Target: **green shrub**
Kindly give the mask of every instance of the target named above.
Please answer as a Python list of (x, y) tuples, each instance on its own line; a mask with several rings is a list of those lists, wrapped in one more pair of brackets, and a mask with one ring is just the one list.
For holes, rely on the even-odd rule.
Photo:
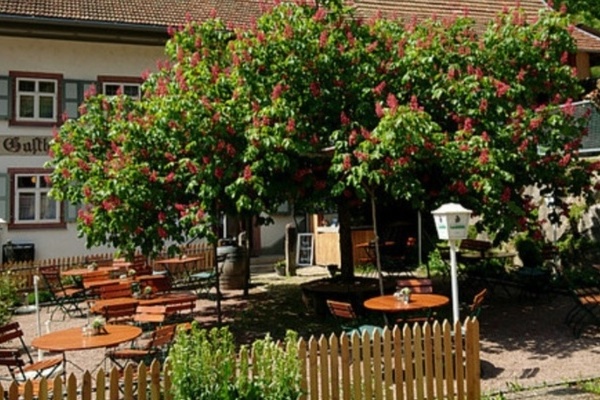
[[(225, 400), (232, 399), (290, 400), (300, 398), (300, 365), (296, 348), (297, 335), (289, 331), (283, 348), (269, 337), (254, 342), (251, 349), (252, 357), (251, 366), (248, 347), (242, 347), (238, 360), (233, 336), (227, 328), (204, 330), (194, 323), (191, 332), (179, 334), (169, 354), (172, 369), (173, 395), (175, 400)], [(250, 369), (254, 372), (249, 374)]]
[(18, 295), (17, 284), (14, 278), (10, 273), (3, 273), (0, 277), (0, 325), (3, 325), (9, 322), (12, 317), (12, 310), (19, 302)]

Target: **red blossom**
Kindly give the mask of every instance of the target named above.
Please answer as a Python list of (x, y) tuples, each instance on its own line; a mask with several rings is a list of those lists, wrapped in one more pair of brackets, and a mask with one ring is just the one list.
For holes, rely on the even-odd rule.
[(327, 15), (327, 10), (324, 8), (326, 7), (319, 7), (315, 13), (313, 17), (314, 21), (320, 22), (318, 21), (323, 21)]
[(295, 118), (289, 118), (286, 126), (286, 130), (288, 133), (292, 133), (295, 132), (296, 128)]
[(482, 98), (484, 99), (481, 99), (479, 107), (479, 111), (482, 113), (486, 112), (488, 108), (488, 101), (486, 98)]
[(340, 120), (342, 125), (345, 126), (349, 124), (350, 124), (350, 119), (344, 111), (342, 111), (340, 116)]
[(321, 85), (317, 82), (311, 82), (310, 85), (310, 90), (313, 97), (319, 97), (321, 93), (320, 86)]
[(176, 176), (174, 172), (170, 172), (165, 178), (165, 182), (168, 183), (172, 182), (174, 180)]
[(252, 171), (250, 166), (248, 165), (246, 165), (243, 172), (243, 177), (245, 181), (249, 181), (252, 177)]
[(186, 166), (189, 172), (193, 175), (197, 174), (198, 170), (197, 166), (192, 161), (188, 161), (186, 164)]
[(319, 47), (323, 48), (324, 47), (326, 46), (328, 39), (328, 32), (326, 31), (322, 31), (319, 38)]
[(78, 219), (82, 221), (84, 225), (89, 226), (93, 225), (94, 219), (94, 215), (88, 210), (83, 209), (79, 209), (78, 212)]
[(496, 91), (496, 96), (498, 97), (502, 97), (507, 93), (510, 88), (510, 85), (500, 81), (496, 81), (495, 83)]
[(393, 93), (389, 93), (387, 97), (387, 105), (390, 109), (392, 114), (395, 114), (397, 110), (398, 106), (398, 101), (396, 97)]
[(384, 116), (384, 110), (382, 105), (380, 102), (376, 102), (375, 107), (375, 112), (378, 117), (381, 118)]
[(358, 134), (357, 134), (356, 130), (352, 130), (349, 136), (348, 140), (348, 144), (351, 146), (355, 146), (357, 143)]
[(386, 87), (386, 83), (387, 82), (383, 81), (377, 85), (373, 90), (374, 93), (378, 95), (381, 95), (385, 89)]
[(343, 158), (343, 169), (346, 171), (350, 169), (352, 165), (351, 164), (351, 157), (349, 154), (345, 154)]
[(62, 153), (66, 156), (70, 155), (75, 150), (75, 146), (73, 144), (66, 142), (62, 144), (61, 149)]
[(164, 157), (168, 160), (166, 161), (173, 162), (177, 160), (176, 156), (169, 152), (165, 152)]
[(489, 150), (486, 148), (485, 148), (480, 152), (479, 161), (482, 164), (487, 164), (489, 161)]
[(283, 86), (279, 83), (273, 88), (271, 96), (272, 101), (274, 101), (278, 99), (280, 97), (283, 90)]
[(224, 172), (222, 168), (218, 167), (216, 168), (215, 169), (214, 174), (217, 179), (219, 179), (223, 178), (224, 174)]
[(166, 214), (162, 211), (161, 210), (158, 214), (157, 218), (160, 223), (161, 223), (165, 222), (166, 218)]
[(509, 187), (505, 187), (500, 198), (501, 202), (506, 203), (507, 203), (510, 201), (511, 197), (511, 188)]
[(422, 111), (422, 109), (419, 105), (417, 97), (414, 95), (411, 96), (410, 105), (410, 109), (413, 111)]
[(160, 225), (157, 229), (157, 232), (160, 238), (167, 238), (168, 234), (166, 230), (162, 227)]
[(150, 175), (149, 177), (149, 181), (152, 182), (156, 182), (158, 178), (158, 172), (153, 170)]

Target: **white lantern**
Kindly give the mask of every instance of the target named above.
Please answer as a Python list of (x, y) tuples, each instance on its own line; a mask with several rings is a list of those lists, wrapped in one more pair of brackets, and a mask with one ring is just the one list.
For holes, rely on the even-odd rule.
[(467, 238), (469, 222), (472, 211), (465, 208), (459, 204), (455, 203), (447, 203), (432, 212), (434, 219), (439, 239), (442, 240), (459, 240)]
[(460, 204), (452, 203), (447, 203), (432, 212), (434, 218), (439, 239), (449, 241), (450, 249), (451, 278), (452, 300), (452, 311), (454, 324), (459, 321), (460, 317), (459, 310), (459, 301), (456, 251), (457, 241), (467, 238), (470, 216), (472, 211), (464, 208)]

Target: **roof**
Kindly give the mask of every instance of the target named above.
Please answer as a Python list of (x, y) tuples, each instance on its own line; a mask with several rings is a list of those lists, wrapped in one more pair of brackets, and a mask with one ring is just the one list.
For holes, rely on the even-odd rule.
[[(179, 25), (185, 21), (188, 16), (195, 20), (205, 20), (214, 9), (219, 17), (237, 24), (246, 24), (261, 13), (260, 3), (271, 3), (271, 0), (0, 0), (0, 33), (8, 30), (7, 21), (16, 24), (20, 23), (53, 25), (58, 26), (71, 25), (81, 28), (114, 29), (145, 30), (166, 35), (166, 27)], [(524, 9), (528, 16), (534, 17), (540, 9), (549, 6), (542, 0), (353, 0), (359, 15), (366, 16), (379, 12), (386, 16), (400, 16), (404, 19), (451, 16), (456, 14), (469, 15), (482, 27), (506, 7), (514, 7), (518, 5)], [(600, 37), (577, 27), (572, 33), (580, 50), (600, 54)]]

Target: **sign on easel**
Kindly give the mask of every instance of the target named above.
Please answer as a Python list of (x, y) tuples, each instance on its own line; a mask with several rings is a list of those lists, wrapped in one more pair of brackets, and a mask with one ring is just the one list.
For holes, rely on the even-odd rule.
[(314, 239), (312, 233), (301, 233), (297, 235), (297, 245), (296, 264), (299, 266), (308, 266), (313, 265), (314, 247)]

